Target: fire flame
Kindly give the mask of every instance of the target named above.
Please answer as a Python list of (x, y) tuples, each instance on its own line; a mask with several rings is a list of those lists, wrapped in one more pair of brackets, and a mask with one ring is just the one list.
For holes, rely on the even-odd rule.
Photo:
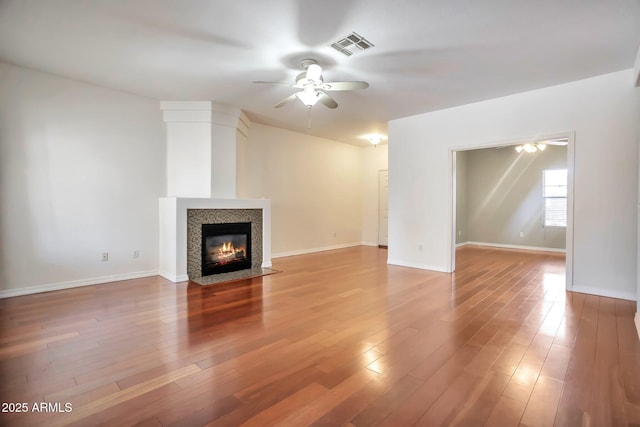
[(227, 241), (218, 246), (214, 247), (208, 249), (208, 259), (210, 262), (223, 263), (223, 264), (229, 262), (236, 261), (240, 259), (245, 259), (246, 255), (245, 253), (246, 249), (243, 245), (239, 247), (235, 247), (231, 241)]
[(242, 248), (235, 248), (233, 244), (230, 242), (223, 242), (223, 244), (218, 250), (218, 256), (222, 258), (226, 258), (235, 256), (237, 253), (241, 253), (245, 250)]
[(224, 242), (222, 246), (221, 251), (222, 254), (231, 253), (235, 253), (236, 251), (232, 243), (230, 242)]

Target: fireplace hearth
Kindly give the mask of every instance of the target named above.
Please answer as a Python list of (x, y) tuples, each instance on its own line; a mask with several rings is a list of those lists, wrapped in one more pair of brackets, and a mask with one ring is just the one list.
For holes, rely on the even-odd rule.
[[(269, 203), (262, 200), (224, 200), (222, 206), (213, 205), (209, 207), (198, 199), (196, 206), (185, 209), (186, 231), (185, 251), (188, 280), (203, 286), (222, 283), (252, 277), (261, 276), (264, 270), (270, 268), (270, 252), (267, 251), (269, 263), (265, 265), (264, 251), (265, 247), (263, 239), (268, 237), (264, 230), (269, 228)], [(209, 225), (214, 224), (226, 226), (238, 223), (249, 223), (251, 231), (249, 240), (251, 247), (246, 251), (250, 258), (250, 268), (217, 274), (203, 275), (203, 225)], [(235, 234), (223, 229), (220, 234)], [(195, 205), (196, 199), (190, 199)], [(241, 204), (236, 208), (234, 204)], [(231, 205), (231, 208), (222, 207)], [(252, 203), (245, 207), (248, 202)], [(228, 245), (226, 251), (229, 252)], [(267, 221), (264, 221), (266, 215)]]
[(251, 245), (252, 239), (250, 222), (245, 222), (241, 223), (228, 223), (202, 224), (202, 238), (201, 249), (202, 255), (201, 268), (203, 277), (208, 276), (242, 270), (252, 268)]

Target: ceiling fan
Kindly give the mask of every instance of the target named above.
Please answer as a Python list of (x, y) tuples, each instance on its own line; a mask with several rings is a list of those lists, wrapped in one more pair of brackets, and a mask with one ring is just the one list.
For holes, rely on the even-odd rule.
[(306, 70), (297, 76), (295, 84), (291, 84), (274, 82), (257, 81), (253, 83), (262, 83), (280, 85), (301, 89), (273, 106), (279, 108), (297, 98), (306, 106), (310, 109), (319, 101), (329, 108), (334, 109), (338, 106), (337, 102), (326, 93), (329, 91), (345, 91), (363, 89), (369, 87), (369, 83), (362, 81), (324, 82), (322, 75), (322, 69), (314, 59), (304, 59), (301, 66)]

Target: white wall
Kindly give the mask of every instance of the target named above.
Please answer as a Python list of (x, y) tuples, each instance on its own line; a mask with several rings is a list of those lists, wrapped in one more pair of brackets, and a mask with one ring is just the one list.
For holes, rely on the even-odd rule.
[[(0, 276), (1, 296), (108, 281), (158, 273), (158, 197), (165, 194), (165, 138), (161, 112), (157, 101), (0, 63)], [(101, 262), (102, 251), (109, 251), (109, 262)], [(133, 259), (133, 250), (139, 250), (140, 258)]]
[(272, 208), (272, 257), (301, 253), (330, 248), (360, 244), (362, 207), (361, 184), (362, 158), (361, 148), (308, 135), (253, 123), (247, 139), (243, 160), (246, 179), (242, 179), (246, 198), (271, 198)]
[(167, 197), (211, 197), (212, 190), (211, 169), (211, 123), (181, 123), (171, 122), (166, 124), (166, 134), (167, 158), (166, 167), (167, 183)]
[(389, 238), (389, 258), (391, 263), (447, 271), (451, 269), (452, 203), (450, 150), (495, 145), (500, 142), (515, 141), (575, 131), (574, 214), (574, 290), (636, 300), (636, 207), (638, 195), (638, 92), (633, 86), (633, 70), (626, 70), (610, 74), (547, 88), (392, 121), (389, 125), (390, 215)]
[(361, 239), (364, 245), (378, 245), (378, 226), (379, 216), (378, 211), (379, 171), (388, 169), (388, 144), (383, 144), (373, 147), (373, 146), (362, 148), (363, 161), (362, 180), (362, 235)]
[(236, 189), (238, 198), (248, 198), (247, 191), (247, 149), (248, 151), (247, 142), (247, 136), (238, 131), (237, 130), (236, 137)]

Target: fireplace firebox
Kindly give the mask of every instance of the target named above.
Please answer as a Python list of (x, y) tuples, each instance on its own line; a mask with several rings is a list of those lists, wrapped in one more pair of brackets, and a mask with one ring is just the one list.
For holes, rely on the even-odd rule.
[(251, 269), (252, 265), (251, 256), (251, 222), (241, 223), (202, 224), (202, 277), (246, 269)]

